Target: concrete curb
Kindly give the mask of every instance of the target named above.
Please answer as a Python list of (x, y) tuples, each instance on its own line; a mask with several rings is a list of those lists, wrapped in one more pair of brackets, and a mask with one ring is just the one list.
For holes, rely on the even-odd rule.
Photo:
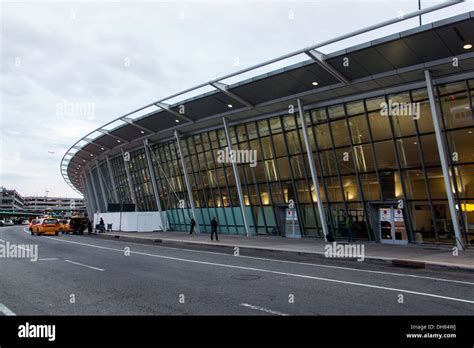
[[(183, 240), (181, 239), (173, 240), (158, 238), (147, 238), (131, 236), (108, 234), (96, 234), (94, 236), (99, 238), (135, 242), (145, 244), (178, 245), (187, 244), (197, 246), (203, 246), (224, 249), (229, 249), (232, 253), (234, 248), (238, 247), (240, 251), (259, 251), (267, 253), (278, 253), (327, 259), (324, 252), (313, 252), (295, 251), (291, 250), (256, 246), (241, 245), (237, 243), (233, 244), (227, 242), (216, 244), (212, 244), (208, 242)], [(411, 259), (404, 259), (379, 256), (366, 256), (363, 262), (382, 264), (418, 269), (422, 268), (426, 269), (445, 270), (453, 270), (474, 272), (474, 266), (470, 266), (459, 264), (453, 264), (429, 261), (423, 261)], [(358, 261), (355, 259), (346, 258), (345, 260), (352, 261)]]

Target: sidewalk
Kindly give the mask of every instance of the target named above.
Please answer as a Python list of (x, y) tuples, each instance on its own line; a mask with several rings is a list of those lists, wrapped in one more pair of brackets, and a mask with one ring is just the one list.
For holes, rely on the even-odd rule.
[[(253, 236), (249, 237), (241, 236), (220, 234), (218, 242), (210, 240), (210, 235), (206, 233), (191, 235), (185, 232), (149, 232), (145, 233), (133, 232), (107, 232), (96, 235), (102, 238), (108, 238), (140, 242), (199, 245), (206, 246), (215, 246), (231, 248), (238, 247), (243, 250), (247, 249), (295, 253), (301, 255), (308, 255), (318, 257), (325, 257), (325, 245), (329, 244), (319, 239), (296, 239), (268, 236)], [(460, 252), (458, 256), (453, 256), (451, 247), (425, 244), (391, 245), (369, 242), (356, 242), (365, 246), (365, 262), (382, 262), (397, 265), (403, 265), (420, 268), (444, 268), (474, 271), (474, 248)], [(343, 240), (337, 244), (346, 244)]]

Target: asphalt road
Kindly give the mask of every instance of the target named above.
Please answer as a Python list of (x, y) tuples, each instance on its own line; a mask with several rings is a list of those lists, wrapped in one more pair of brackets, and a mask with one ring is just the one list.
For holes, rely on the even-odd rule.
[(24, 226), (0, 227), (0, 243), (38, 245), (39, 261), (33, 262), (28, 259), (0, 258), (0, 315), (261, 315), (474, 315), (474, 276), (472, 272), (413, 269), (349, 261), (317, 259), (307, 263), (225, 254), (221, 251), (191, 250), (102, 239), (97, 237), (65, 235), (43, 237), (31, 236)]

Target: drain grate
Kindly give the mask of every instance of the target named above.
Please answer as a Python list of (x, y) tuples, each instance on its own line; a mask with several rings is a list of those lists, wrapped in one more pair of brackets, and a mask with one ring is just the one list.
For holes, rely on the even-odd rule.
[(238, 280), (242, 280), (246, 281), (251, 280), (257, 280), (261, 278), (261, 277), (257, 275), (245, 274), (241, 274), (239, 275), (234, 275), (230, 277), (233, 279)]

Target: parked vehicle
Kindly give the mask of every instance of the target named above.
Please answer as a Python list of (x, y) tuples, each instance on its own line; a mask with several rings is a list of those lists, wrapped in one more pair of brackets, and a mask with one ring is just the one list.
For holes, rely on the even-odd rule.
[(0, 220), (0, 226), (4, 226), (5, 222), (4, 220)]
[(70, 224), (71, 219), (66, 219), (68, 220), (60, 220), (61, 228), (61, 233), (65, 233), (74, 232), (74, 231)]
[(11, 219), (7, 219), (6, 221), (5, 219), (4, 225), (7, 226), (14, 226), (14, 224), (12, 220)]
[(25, 219), (21, 221), (21, 224), (24, 225), (29, 225), (29, 221), (26, 219)]
[(62, 225), (60, 224), (58, 219), (47, 218), (43, 218), (38, 220), (38, 221), (32, 228), (31, 234), (39, 235), (52, 234), (57, 236), (59, 233), (61, 229)]
[(32, 219), (29, 223), (29, 231), (31, 232), (33, 231), (33, 227), (38, 223), (39, 219)]

